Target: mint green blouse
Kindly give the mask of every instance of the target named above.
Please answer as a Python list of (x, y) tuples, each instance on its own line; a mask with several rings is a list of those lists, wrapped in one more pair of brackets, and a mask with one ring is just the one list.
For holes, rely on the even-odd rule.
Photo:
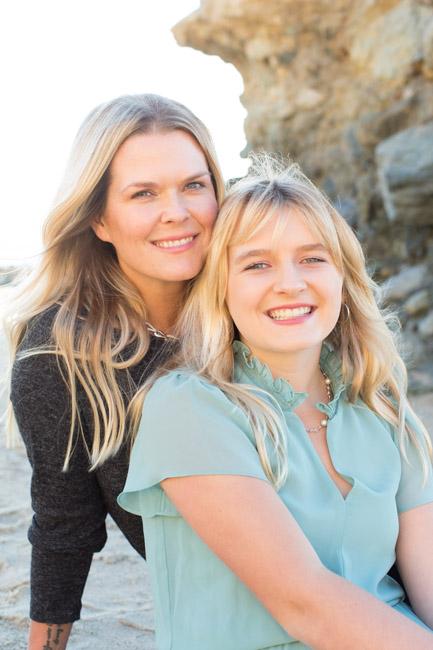
[[(290, 637), (246, 587), (203, 542), (184, 520), (159, 485), (167, 477), (199, 475), (243, 475), (268, 481), (260, 462), (250, 424), (242, 411), (234, 406), (220, 390), (199, 378), (179, 371), (158, 379), (145, 401), (141, 426), (134, 445), (127, 482), (118, 502), (123, 508), (142, 517), (155, 610), (156, 641), (159, 650), (307, 650), (306, 645)], [(402, 459), (391, 427), (361, 403), (355, 406), (346, 402), (341, 377), (341, 363), (335, 353), (323, 346), (320, 364), (332, 382), (334, 399), (327, 405), (320, 403), (316, 407), (328, 415), (327, 438), (334, 467), (353, 487), (345, 500), (322, 464), (300, 420), (292, 410), (306, 398), (306, 393), (296, 393), (282, 377), (274, 381), (268, 368), (257, 360), (241, 342), (235, 342), (235, 382), (262, 387), (277, 399), (286, 420), (290, 470), (288, 479), (279, 492), (280, 497), (304, 531), (324, 565), (420, 623), (414, 613), (403, 602), (403, 590), (387, 573), (394, 562), (399, 513), (433, 500), (432, 475), (423, 489), (420, 463), (413, 449), (409, 448), (410, 465)]]

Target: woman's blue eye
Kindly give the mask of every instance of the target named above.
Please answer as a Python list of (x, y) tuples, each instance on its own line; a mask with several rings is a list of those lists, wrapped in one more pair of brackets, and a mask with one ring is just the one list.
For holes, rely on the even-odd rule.
[(195, 181), (187, 184), (186, 187), (188, 189), (196, 189), (200, 187), (203, 187), (204, 185), (203, 183), (196, 181)]
[(304, 259), (304, 262), (311, 263), (319, 262), (324, 262), (326, 261), (322, 258), (313, 257), (309, 257)]
[(135, 198), (145, 196), (150, 196), (151, 194), (152, 193), (148, 190), (142, 190), (138, 192), (137, 192), (134, 194), (133, 194), (132, 198)]
[(265, 263), (260, 262), (258, 263), (254, 263), (247, 267), (245, 270), (253, 270), (267, 268), (268, 265)]

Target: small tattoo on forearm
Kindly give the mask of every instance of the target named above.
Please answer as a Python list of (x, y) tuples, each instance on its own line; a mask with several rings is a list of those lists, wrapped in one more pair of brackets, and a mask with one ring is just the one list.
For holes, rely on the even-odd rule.
[(47, 624), (47, 636), (46, 643), (41, 650), (55, 650), (51, 644), (51, 642), (56, 646), (60, 645), (60, 635), (65, 631), (60, 625), (54, 624)]

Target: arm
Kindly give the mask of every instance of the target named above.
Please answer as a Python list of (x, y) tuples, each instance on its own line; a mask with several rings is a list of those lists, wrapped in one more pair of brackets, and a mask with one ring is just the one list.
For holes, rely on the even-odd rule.
[[(53, 356), (41, 354), (15, 362), (12, 379), (11, 397), (18, 426), (26, 446), (28, 456), (33, 469), (31, 486), (32, 504), (35, 514), (29, 532), (29, 538), (32, 544), (31, 596), (31, 618), (38, 623), (34, 629), (45, 632), (44, 642), (47, 643), (47, 624), (69, 624), (80, 617), (81, 597), (90, 567), (93, 552), (102, 549), (106, 539), (105, 524), (106, 508), (95, 475), (88, 472), (88, 459), (80, 437), (77, 441), (69, 472), (61, 472), (70, 428), (70, 404), (69, 395)], [(35, 638), (32, 625), (30, 644)], [(43, 646), (29, 645), (32, 650)], [(41, 629), (39, 624), (45, 624)]]
[(423, 621), (427, 625), (433, 629), (433, 556), (432, 552), (433, 528), (433, 502), (409, 509), (399, 515), (399, 536), (396, 549), (397, 559), (397, 565), (412, 606), (415, 612)]
[[(317, 650), (409, 650), (415, 647), (419, 650), (433, 650), (433, 634), (405, 617), (360, 588), (326, 569), (294, 519), (271, 486), (260, 479), (227, 475), (209, 475), (166, 479), (161, 484), (170, 499), (185, 519), (211, 549), (248, 587), (289, 634)], [(259, 557), (266, 557), (266, 563), (256, 562)]]

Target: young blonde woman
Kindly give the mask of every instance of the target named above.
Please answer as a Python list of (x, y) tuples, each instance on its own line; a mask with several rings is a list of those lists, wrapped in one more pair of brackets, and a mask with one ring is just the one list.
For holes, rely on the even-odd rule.
[(173, 339), (171, 331), (192, 279), (201, 270), (224, 187), (211, 138), (205, 126), (188, 108), (174, 101), (151, 94), (121, 97), (95, 108), (84, 122), (78, 134), (59, 194), (44, 227), (45, 251), (37, 268), (21, 289), (6, 322), (13, 355), (11, 396), (15, 417), (32, 465), (32, 503), (35, 514), (28, 534), (32, 545), (31, 590), (31, 621), (29, 649), (65, 648), (72, 622), (80, 617), (81, 597), (94, 551), (102, 549), (106, 539), (105, 519), (108, 511), (135, 549), (144, 556), (144, 543), (140, 520), (122, 510), (115, 501), (126, 480), (130, 427), (126, 415), (127, 407), (138, 386), (170, 352)]
[[(157, 643), (159, 650), (304, 650), (433, 650), (433, 485), (428, 436), (405, 400), (406, 374), (392, 335), (377, 306), (360, 247), (354, 234), (321, 193), (293, 166), (276, 166), (266, 158), (258, 161), (254, 173), (231, 188), (214, 230), (207, 261), (186, 307), (179, 354), (146, 395), (125, 490), (119, 498), (121, 506), (142, 516), (155, 602)], [(404, 590), (387, 575), (396, 558), (413, 610), (404, 603)]]

